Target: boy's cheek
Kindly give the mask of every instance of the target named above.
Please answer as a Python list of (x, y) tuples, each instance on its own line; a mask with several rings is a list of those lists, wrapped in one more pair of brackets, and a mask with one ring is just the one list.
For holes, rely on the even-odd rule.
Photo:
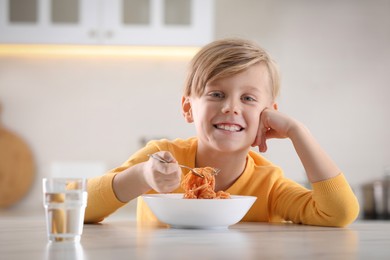
[(251, 129), (248, 132), (249, 138), (250, 136), (249, 140), (252, 140), (252, 144), (250, 145), (255, 146), (257, 146), (257, 140), (260, 138), (258, 137), (259, 131), (259, 127)]

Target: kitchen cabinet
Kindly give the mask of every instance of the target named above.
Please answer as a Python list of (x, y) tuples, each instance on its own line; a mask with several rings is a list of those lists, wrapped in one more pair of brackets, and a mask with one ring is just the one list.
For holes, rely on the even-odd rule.
[(213, 39), (214, 5), (213, 0), (65, 0), (0, 0), (0, 43), (35, 44), (84, 44), (119, 45), (177, 45), (198, 46), (209, 42)]

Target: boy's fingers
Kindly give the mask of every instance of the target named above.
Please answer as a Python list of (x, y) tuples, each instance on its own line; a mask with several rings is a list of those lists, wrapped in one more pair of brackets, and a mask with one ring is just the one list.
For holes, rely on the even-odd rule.
[(267, 146), (266, 142), (267, 140), (266, 135), (268, 130), (267, 128), (263, 128), (261, 134), (261, 138), (259, 148), (260, 152), (266, 152), (267, 150)]

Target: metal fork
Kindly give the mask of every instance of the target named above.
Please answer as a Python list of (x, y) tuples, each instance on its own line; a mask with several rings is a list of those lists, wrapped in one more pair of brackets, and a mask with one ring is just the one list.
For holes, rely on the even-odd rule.
[[(179, 167), (187, 169), (191, 171), (191, 173), (199, 177), (204, 178), (204, 175), (200, 173), (198, 173), (195, 169), (184, 165), (179, 164), (178, 163)], [(170, 162), (161, 157), (157, 154), (148, 154), (148, 156), (159, 161), (163, 163), (170, 163)], [(218, 174), (220, 171), (221, 170), (217, 168), (213, 168), (214, 171), (213, 174), (214, 175)]]

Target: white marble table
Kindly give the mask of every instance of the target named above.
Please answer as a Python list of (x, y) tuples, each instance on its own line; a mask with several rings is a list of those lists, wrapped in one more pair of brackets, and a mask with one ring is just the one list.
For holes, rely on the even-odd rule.
[(153, 227), (140, 227), (132, 220), (117, 220), (104, 222), (96, 225), (85, 225), (81, 242), (76, 244), (68, 243), (51, 243), (47, 242), (44, 219), (23, 217), (4, 218), (0, 217), (0, 259), (91, 259), (95, 260), (104, 259), (195, 259), (199, 260), (210, 259), (340, 259), (390, 259), (390, 221), (373, 222), (357, 222), (346, 228), (331, 228), (286, 224), (250, 223), (241, 223), (222, 230), (205, 230), (173, 229)]

